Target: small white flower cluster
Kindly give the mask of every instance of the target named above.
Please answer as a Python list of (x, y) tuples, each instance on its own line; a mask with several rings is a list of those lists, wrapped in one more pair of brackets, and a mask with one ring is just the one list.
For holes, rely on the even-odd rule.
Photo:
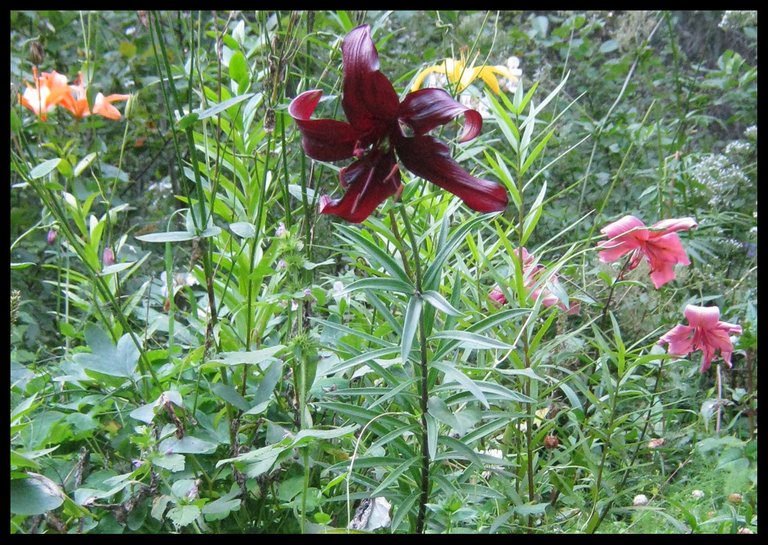
[(729, 193), (739, 187), (750, 183), (749, 177), (744, 172), (739, 165), (732, 162), (725, 154), (708, 154), (703, 156), (699, 162), (691, 167), (690, 174), (695, 180), (709, 188), (710, 192), (709, 204), (714, 206), (721, 202)]
[(757, 140), (757, 126), (755, 125), (751, 125), (745, 129), (744, 134), (745, 137), (751, 140)]
[(753, 144), (747, 141), (743, 140), (735, 140), (728, 143), (724, 151), (724, 154), (729, 156), (740, 155), (745, 155), (751, 152), (754, 148)]
[(749, 26), (757, 26), (757, 10), (725, 10), (722, 19), (718, 26), (724, 30), (737, 30)]

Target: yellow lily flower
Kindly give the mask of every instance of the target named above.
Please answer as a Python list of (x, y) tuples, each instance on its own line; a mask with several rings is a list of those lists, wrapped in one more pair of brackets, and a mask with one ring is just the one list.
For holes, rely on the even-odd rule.
[(442, 63), (429, 67), (419, 72), (412, 86), (411, 91), (419, 89), (429, 75), (434, 73), (444, 75), (450, 84), (457, 85), (456, 92), (460, 93), (478, 78), (482, 79), (496, 95), (500, 93), (500, 89), (496, 74), (505, 78), (516, 84), (522, 72), (517, 66), (518, 61), (516, 57), (510, 57), (510, 66), (496, 65), (484, 65), (473, 67), (474, 63), (466, 64), (463, 54), (461, 59), (446, 58)]

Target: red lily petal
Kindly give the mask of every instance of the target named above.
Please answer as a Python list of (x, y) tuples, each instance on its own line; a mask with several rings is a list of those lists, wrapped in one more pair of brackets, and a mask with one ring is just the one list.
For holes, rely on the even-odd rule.
[(415, 174), (437, 185), (461, 198), (471, 208), (480, 212), (494, 212), (503, 211), (507, 206), (508, 198), (505, 188), (497, 183), (477, 178), (468, 173), (456, 162), (451, 158), (449, 148), (441, 142), (430, 136), (417, 136), (410, 138), (401, 137), (396, 139), (395, 146), (398, 155), (405, 167)]
[(288, 112), (295, 121), (302, 135), (302, 144), (306, 154), (314, 159), (324, 161), (335, 161), (349, 158), (353, 156), (355, 145), (358, 140), (358, 134), (349, 123), (330, 119), (309, 119), (317, 106), (323, 93), (321, 90), (311, 90), (302, 93), (292, 100), (288, 108)]
[(364, 146), (373, 143), (390, 130), (392, 123), (395, 119), (399, 103), (399, 98), (390, 81), (379, 70), (379, 60), (377, 51), (371, 38), (369, 25), (362, 25), (352, 30), (345, 38), (342, 45), (342, 52), (344, 71), (342, 106), (350, 123), (358, 132), (367, 135), (363, 140)]
[(324, 195), (321, 200), (319, 213), (337, 215), (350, 222), (359, 223), (365, 220), (383, 201), (397, 192), (401, 187), (400, 175), (394, 153), (382, 153), (374, 149), (371, 153), (342, 170), (341, 175), (342, 186), (347, 187), (347, 191), (341, 199), (333, 200)]
[(482, 127), (482, 117), (479, 112), (467, 107), (456, 101), (444, 90), (435, 88), (426, 88), (418, 91), (409, 93), (401, 104), (398, 116), (400, 120), (411, 126), (417, 135), (424, 135), (436, 127), (447, 123), (460, 114), (465, 114), (465, 126), (459, 141), (464, 142), (472, 139), (478, 135)]

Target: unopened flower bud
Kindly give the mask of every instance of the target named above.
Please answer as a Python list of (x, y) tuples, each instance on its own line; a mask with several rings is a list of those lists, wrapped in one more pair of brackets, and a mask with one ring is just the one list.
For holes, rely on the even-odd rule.
[(559, 445), (559, 441), (557, 436), (553, 435), (547, 435), (544, 439), (544, 447), (548, 449), (553, 449), (558, 447)]
[(733, 494), (729, 494), (727, 498), (729, 502), (734, 504), (738, 504), (742, 503), (743, 499), (742, 495), (738, 493), (731, 493)]
[(648, 444), (648, 448), (653, 449), (655, 449), (661, 447), (664, 443), (665, 442), (664, 438), (655, 438), (651, 440), (650, 440)]
[(110, 247), (106, 247), (103, 252), (102, 259), (103, 266), (109, 266), (115, 264), (116, 260), (115, 259), (115, 255), (113, 251)]
[(45, 58), (45, 52), (42, 44), (38, 41), (35, 40), (29, 43), (29, 59), (33, 65), (38, 65), (42, 64)]
[(57, 231), (53, 229), (50, 229), (47, 234), (47, 243), (48, 245), (52, 245), (56, 242), (57, 236)]

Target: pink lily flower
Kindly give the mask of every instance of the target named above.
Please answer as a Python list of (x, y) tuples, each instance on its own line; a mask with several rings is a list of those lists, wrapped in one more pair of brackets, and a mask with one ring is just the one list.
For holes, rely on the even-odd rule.
[(342, 198), (334, 200), (327, 196), (320, 197), (320, 213), (337, 215), (353, 223), (363, 222), (385, 199), (402, 191), (398, 159), (409, 171), (457, 195), (472, 209), (482, 212), (492, 212), (505, 210), (508, 200), (505, 188), (497, 183), (473, 177), (450, 157), (448, 146), (426, 133), (462, 114), (466, 122), (459, 142), (471, 140), (478, 135), (482, 126), (482, 118), (478, 112), (455, 101), (443, 89), (429, 88), (409, 93), (401, 103), (389, 79), (380, 71), (378, 54), (370, 35), (370, 26), (362, 25), (352, 30), (345, 38), (342, 45), (344, 73), (342, 104), (348, 122), (329, 119), (310, 119), (324, 93), (320, 90), (306, 91), (291, 101), (288, 111), (301, 131), (304, 151), (311, 158), (322, 161), (337, 161), (354, 157), (355, 161), (340, 171), (340, 184), (346, 191)]
[(658, 344), (669, 344), (668, 351), (671, 355), (684, 356), (696, 350), (702, 350), (702, 360), (700, 372), (704, 374), (709, 368), (717, 350), (728, 366), (732, 368), (731, 359), (733, 349), (730, 334), (741, 335), (743, 329), (738, 325), (720, 321), (720, 311), (718, 307), (704, 307), (687, 304), (684, 313), (690, 325), (677, 325), (659, 339)]
[[(536, 289), (532, 289), (540, 278), (545, 269), (543, 266), (534, 264), (535, 260), (533, 256), (528, 252), (526, 248), (521, 248), (520, 256), (522, 261), (524, 282), (527, 289), (531, 289), (530, 297), (533, 301), (537, 301), (541, 297), (543, 306), (548, 307), (555, 305), (570, 314), (577, 314), (580, 309), (579, 301), (572, 301), (569, 307), (566, 307), (564, 303), (555, 295), (550, 290), (548, 285), (557, 288), (560, 286), (559, 280), (556, 274), (552, 274), (544, 285)], [(497, 285), (489, 293), (489, 298), (499, 306), (506, 304), (507, 300), (502, 291)]]
[(673, 266), (677, 263), (685, 265), (691, 264), (676, 232), (697, 227), (697, 223), (691, 218), (670, 219), (659, 221), (649, 228), (639, 219), (630, 214), (600, 229), (602, 233), (608, 236), (610, 240), (600, 242), (597, 246), (601, 250), (598, 254), (600, 261), (607, 263), (612, 262), (627, 254), (631, 255), (628, 270), (632, 270), (638, 266), (643, 256), (645, 256), (651, 268), (651, 279), (656, 289), (676, 278)]

